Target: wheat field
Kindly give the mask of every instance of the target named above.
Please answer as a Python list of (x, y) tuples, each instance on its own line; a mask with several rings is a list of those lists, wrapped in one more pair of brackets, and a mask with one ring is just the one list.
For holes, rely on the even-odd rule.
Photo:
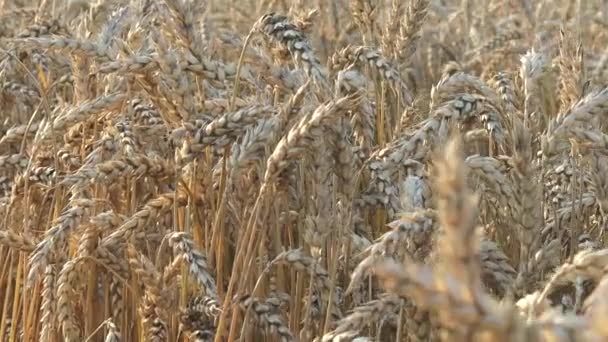
[(320, 342), (371, 341), (608, 341), (608, 252), (605, 230), (608, 224), (608, 103), (608, 0), (104, 0), (0, 0), (0, 341), (106, 341)]

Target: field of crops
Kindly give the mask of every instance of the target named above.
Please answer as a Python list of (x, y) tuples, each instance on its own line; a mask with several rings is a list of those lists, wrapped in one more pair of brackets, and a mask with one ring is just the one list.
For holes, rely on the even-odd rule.
[(0, 342), (121, 341), (219, 342), (474, 341), (608, 341), (608, 124), (608, 0), (0, 0)]

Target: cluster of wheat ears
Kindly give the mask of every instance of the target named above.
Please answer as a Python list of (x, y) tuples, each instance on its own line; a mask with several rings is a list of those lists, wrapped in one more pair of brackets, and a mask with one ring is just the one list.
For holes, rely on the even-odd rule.
[(599, 0), (300, 0), (107, 0), (0, 1), (0, 341), (241, 341), (608, 341), (608, 252), (605, 229), (608, 224), (608, 51), (608, 2)]

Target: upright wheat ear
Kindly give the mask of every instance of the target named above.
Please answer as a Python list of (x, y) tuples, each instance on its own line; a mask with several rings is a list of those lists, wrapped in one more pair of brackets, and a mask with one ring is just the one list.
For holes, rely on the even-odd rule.
[(437, 197), (437, 207), (439, 215), (439, 223), (443, 233), (440, 243), (441, 258), (445, 264), (455, 276), (466, 282), (472, 282), (470, 286), (477, 286), (480, 278), (479, 251), (479, 238), (477, 230), (477, 198), (471, 194), (466, 181), (467, 177), (466, 168), (464, 162), (460, 137), (452, 139), (447, 145), (442, 158), (437, 161), (437, 179), (435, 184)]

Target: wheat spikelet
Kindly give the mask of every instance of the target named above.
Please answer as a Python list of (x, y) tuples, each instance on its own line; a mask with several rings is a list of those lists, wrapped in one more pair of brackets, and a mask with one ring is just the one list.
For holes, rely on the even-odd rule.
[(111, 321), (107, 323), (108, 329), (108, 331), (104, 340), (104, 342), (119, 342), (123, 339), (121, 339), (121, 335), (118, 331), (117, 326)]
[(414, 0), (409, 3), (401, 27), (398, 43), (398, 47), (397, 51), (400, 51), (399, 55), (402, 60), (406, 60), (412, 56), (416, 50), (416, 44), (419, 38), (419, 32), (427, 14), (427, 9), (429, 5), (429, 1), (425, 0)]
[(166, 164), (165, 160), (157, 158), (152, 159), (143, 155), (135, 154), (137, 155), (127, 156), (121, 160), (111, 160), (103, 162), (91, 167), (85, 165), (75, 173), (64, 178), (61, 183), (66, 186), (71, 186), (74, 188), (84, 187), (87, 183), (95, 181), (108, 184), (114, 182), (122, 176), (132, 175), (136, 177), (148, 176), (161, 178), (169, 176), (173, 173), (173, 168)]
[(197, 341), (208, 341), (214, 338), (214, 329), (213, 318), (217, 316), (219, 308), (219, 303), (215, 299), (208, 297), (195, 297), (190, 300), (185, 308), (181, 310), (180, 322), (184, 327), (184, 329), (190, 333), (190, 339)]
[(329, 298), (330, 293), (333, 286), (329, 277), (328, 272), (311, 257), (306, 255), (300, 250), (290, 250), (281, 253), (275, 257), (271, 264), (288, 264), (297, 270), (309, 273), (321, 291), (321, 296), (323, 299), (323, 308), (329, 299), (330, 300), (334, 301), (332, 308), (333, 312), (332, 313), (336, 318), (340, 318), (342, 314), (339, 309), (339, 305), (335, 302), (338, 298)]
[(226, 114), (219, 118), (214, 120), (200, 128), (196, 133), (192, 141), (188, 146), (182, 150), (182, 159), (187, 160), (192, 159), (196, 154), (200, 154), (206, 146), (213, 144), (219, 147), (225, 146), (230, 143), (235, 139), (243, 134), (246, 128), (262, 119), (275, 113), (272, 107), (264, 106), (253, 106), (248, 108), (244, 108), (238, 111)]
[(43, 286), (43, 301), (41, 305), (42, 314), (41, 323), (42, 327), (39, 334), (40, 341), (48, 341), (52, 340), (52, 334), (54, 334), (55, 322), (55, 297), (56, 289), (55, 291), (56, 271), (54, 265), (49, 265), (45, 267)]
[(0, 241), (3, 245), (8, 246), (15, 249), (30, 252), (36, 248), (37, 242), (30, 237), (24, 236), (23, 235), (9, 230), (0, 231)]
[(301, 31), (294, 25), (289, 22), (287, 17), (274, 13), (269, 13), (261, 17), (256, 24), (255, 29), (263, 33), (271, 39), (286, 48), (293, 57), (296, 64), (303, 68), (310, 78), (323, 87), (328, 88), (328, 82), (326, 78), (326, 72), (311, 47), (307, 39)]
[(379, 237), (377, 242), (366, 249), (365, 253), (369, 255), (362, 260), (353, 272), (351, 276), (351, 282), (347, 291), (348, 292), (360, 283), (364, 275), (374, 264), (380, 258), (384, 258), (388, 257), (400, 259), (406, 257), (416, 258), (422, 260), (428, 255), (430, 240), (432, 235), (436, 229), (436, 224), (437, 220), (435, 211), (430, 210), (403, 214), (401, 218), (388, 224), (393, 229)]
[(0, 145), (2, 145), (14, 143), (21, 142), (22, 139), (27, 138), (33, 138), (36, 132), (41, 126), (41, 122), (35, 122), (30, 125), (20, 125), (9, 129), (0, 140)]
[(70, 299), (72, 296), (77, 281), (78, 273), (82, 268), (82, 259), (72, 259), (65, 263), (62, 268), (57, 279), (57, 322), (61, 328), (64, 338), (71, 340), (77, 340), (80, 335), (80, 329), (77, 324), (73, 307)]
[(344, 339), (354, 338), (363, 327), (371, 322), (380, 321), (383, 317), (396, 310), (402, 303), (398, 297), (388, 295), (376, 300), (374, 300), (356, 308), (348, 316), (344, 318), (337, 324), (337, 328), (331, 332), (323, 336), (323, 341), (340, 341)]
[(78, 53), (88, 57), (92, 57), (97, 59), (101, 62), (107, 62), (113, 59), (103, 47), (98, 44), (87, 41), (82, 41), (64, 37), (55, 36), (51, 38), (23, 38), (14, 40), (14, 43), (23, 46), (41, 48), (62, 50), (66, 50), (74, 53)]
[(265, 329), (267, 329), (274, 334), (278, 335), (280, 341), (294, 341), (295, 339), (278, 314), (271, 311), (270, 307), (265, 303), (257, 298), (245, 296), (239, 299), (239, 304), (243, 309), (251, 312), (261, 326)]
[(56, 248), (62, 248), (66, 242), (66, 238), (73, 229), (79, 224), (79, 220), (83, 217), (88, 209), (93, 206), (94, 202), (87, 199), (74, 199), (71, 208), (65, 211), (57, 220), (53, 226), (45, 233), (45, 237), (35, 248), (30, 258), (29, 265), (28, 281), (32, 283), (47, 266), (49, 262), (50, 256)]
[(164, 214), (170, 211), (174, 204), (185, 205), (185, 198), (181, 197), (176, 197), (174, 193), (166, 193), (168, 194), (163, 194), (149, 201), (138, 211), (129, 218), (112, 233), (103, 239), (102, 245), (118, 246), (126, 242), (132, 236), (143, 229), (146, 224), (152, 220), (157, 219)]
[(483, 240), (480, 244), (480, 252), (482, 277), (485, 283), (494, 291), (499, 294), (505, 294), (510, 291), (515, 279), (517, 273), (514, 268), (510, 265), (507, 257), (494, 242), (487, 240)]
[(528, 259), (528, 254), (530, 251), (532, 240), (539, 228), (542, 214), (539, 200), (541, 194), (537, 185), (530, 176), (533, 172), (531, 149), (531, 138), (528, 131), (519, 125), (514, 128), (516, 152), (514, 162), (515, 166), (514, 171), (514, 178), (517, 182), (518, 186), (517, 192), (519, 200), (515, 202), (516, 214), (520, 228), (519, 237), (521, 245), (520, 258), (520, 271), (526, 273), (526, 265), (524, 261)]
[(194, 244), (189, 236), (184, 233), (173, 233), (169, 238), (170, 243), (176, 251), (183, 254), (184, 262), (188, 265), (189, 271), (196, 280), (200, 286), (204, 287), (207, 294), (213, 298), (217, 298), (217, 292), (215, 282), (209, 271), (206, 259), (203, 255), (194, 248)]
[(386, 79), (393, 89), (397, 90), (402, 99), (406, 104), (410, 104), (413, 99), (410, 91), (405, 84), (396, 68), (391, 63), (381, 56), (379, 52), (369, 47), (363, 46), (357, 47), (348, 47), (340, 51), (337, 55), (332, 58), (332, 67), (339, 70), (344, 68), (350, 64), (361, 64), (364, 66), (369, 66), (372, 70), (376, 70), (382, 79)]
[(305, 117), (289, 131), (286, 136), (282, 138), (268, 159), (264, 179), (264, 183), (268, 184), (271, 180), (282, 172), (290, 161), (299, 156), (309, 140), (316, 138), (322, 131), (323, 126), (338, 118), (336, 117), (357, 104), (358, 97), (355, 95), (350, 95), (327, 103), (318, 107), (311, 115)]
[(598, 280), (604, 275), (605, 259), (608, 251), (604, 250), (595, 251), (585, 250), (580, 252), (576, 255), (571, 263), (566, 263), (559, 267), (555, 273), (544, 287), (537, 300), (539, 302), (547, 296), (553, 288), (565, 282), (569, 282), (574, 280), (575, 276), (584, 276), (582, 277)]
[(53, 122), (48, 124), (43, 131), (41, 139), (45, 140), (64, 133), (72, 126), (84, 120), (88, 119), (90, 115), (97, 114), (104, 111), (108, 111), (113, 109), (120, 105), (125, 98), (124, 94), (115, 93), (105, 96), (101, 96), (93, 100), (86, 101), (75, 107), (61, 114), (54, 119)]

